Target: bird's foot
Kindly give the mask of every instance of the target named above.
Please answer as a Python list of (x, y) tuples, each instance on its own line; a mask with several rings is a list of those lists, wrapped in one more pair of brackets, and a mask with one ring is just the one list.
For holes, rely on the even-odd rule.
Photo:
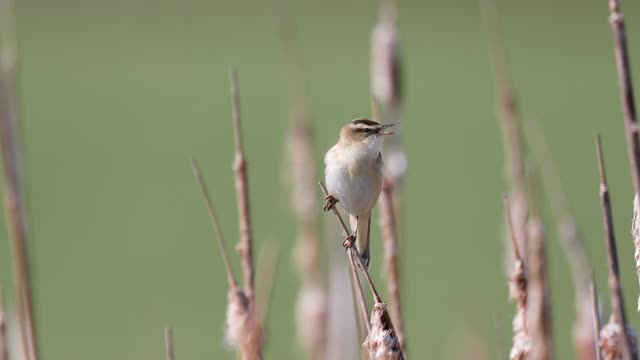
[(345, 249), (346, 250), (352, 248), (356, 239), (356, 236), (352, 234), (353, 235), (348, 235), (343, 242), (343, 244), (342, 244)]
[(327, 211), (331, 210), (335, 207), (334, 206), (340, 201), (332, 195), (331, 196), (330, 194), (325, 197), (325, 203), (322, 210)]

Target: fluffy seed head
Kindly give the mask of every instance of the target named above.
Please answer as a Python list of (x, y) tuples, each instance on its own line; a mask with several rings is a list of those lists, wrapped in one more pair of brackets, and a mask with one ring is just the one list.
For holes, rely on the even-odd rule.
[(313, 354), (320, 355), (325, 351), (325, 347), (327, 336), (326, 332), (321, 330), (327, 328), (326, 324), (327, 320), (327, 300), (325, 291), (322, 287), (314, 285), (304, 285), (300, 292), (296, 308), (296, 312), (298, 335), (300, 341), (308, 354)]
[(404, 359), (403, 352), (387, 311), (385, 303), (375, 303), (371, 316), (371, 329), (363, 345), (368, 352), (371, 360), (399, 360)]
[(248, 309), (249, 302), (246, 296), (242, 290), (235, 287), (229, 288), (226, 316), (225, 343), (230, 347), (237, 350), (241, 343), (243, 337)]

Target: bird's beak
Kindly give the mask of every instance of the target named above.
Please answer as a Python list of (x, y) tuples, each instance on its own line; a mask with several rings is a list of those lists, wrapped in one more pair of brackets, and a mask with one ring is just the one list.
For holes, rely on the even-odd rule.
[(381, 126), (379, 133), (381, 135), (391, 135), (396, 133), (388, 131), (383, 131), (386, 129), (395, 126), (395, 124), (385, 124)]

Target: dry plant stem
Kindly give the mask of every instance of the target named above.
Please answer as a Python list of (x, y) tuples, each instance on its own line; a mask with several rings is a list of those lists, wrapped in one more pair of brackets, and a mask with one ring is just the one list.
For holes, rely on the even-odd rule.
[(346, 249), (348, 255), (354, 287), (357, 292), (358, 305), (361, 313), (362, 319), (362, 323), (365, 328), (367, 334), (370, 330), (370, 324), (366, 301), (361, 282), (357, 271), (356, 264), (353, 258), (353, 248)]
[(553, 359), (553, 343), (551, 318), (552, 320), (550, 301), (549, 284), (546, 266), (545, 243), (542, 220), (538, 211), (536, 211), (529, 221), (529, 259), (528, 263), (529, 277), (527, 292), (528, 299), (527, 320), (533, 347), (529, 357), (534, 360), (549, 360)]
[(372, 115), (374, 119), (380, 122), (396, 123), (398, 134), (387, 140), (384, 153), (385, 162), (385, 176), (383, 188), (380, 198), (380, 223), (383, 233), (387, 287), (389, 293), (391, 308), (391, 315), (402, 350), (406, 352), (406, 341), (402, 311), (399, 252), (399, 229), (397, 216), (401, 208), (402, 186), (406, 174), (407, 162), (403, 144), (400, 117), (402, 97), (401, 59), (397, 26), (397, 12), (395, 0), (380, 0), (379, 20), (373, 30), (371, 40), (371, 75)]
[(574, 334), (574, 341), (578, 358), (582, 360), (592, 360), (595, 356), (593, 348), (597, 345), (593, 336), (593, 323), (591, 313), (589, 282), (589, 268), (586, 254), (579, 229), (571, 210), (551, 152), (547, 143), (540, 123), (534, 118), (529, 118), (524, 122), (525, 128), (525, 135), (536, 159), (541, 166), (543, 183), (545, 191), (550, 194), (549, 199), (554, 218), (557, 219), (557, 225), (558, 235), (568, 260), (575, 290), (576, 319), (573, 330)]
[[(607, 249), (609, 273), (608, 280), (611, 300), (612, 314), (611, 321), (616, 322), (623, 329), (627, 330), (627, 321), (624, 306), (622, 291), (620, 284), (620, 278), (618, 261), (611, 206), (611, 202), (608, 188), (605, 169), (601, 142), (599, 134), (596, 137), (596, 143), (600, 181), (600, 198), (602, 210), (604, 232)], [(624, 347), (632, 360), (637, 360), (637, 351), (633, 351), (628, 332), (623, 330), (623, 335)]]
[(531, 343), (527, 323), (527, 285), (528, 283), (524, 263), (521, 257), (515, 232), (513, 228), (512, 213), (510, 203), (508, 196), (504, 195), (503, 200), (509, 233), (512, 244), (513, 256), (514, 260), (512, 274), (510, 274), (509, 283), (510, 300), (517, 300), (517, 311), (512, 322), (513, 332), (513, 343), (509, 357), (512, 360), (523, 360), (527, 358), (531, 349)]
[[(518, 243), (522, 249), (526, 249), (527, 237), (526, 229), (527, 209), (524, 152), (524, 143), (522, 137), (521, 121), (516, 96), (511, 83), (509, 66), (503, 43), (497, 7), (495, 0), (479, 0), (486, 35), (489, 47), (489, 56), (493, 67), (494, 79), (498, 101), (498, 114), (504, 147), (505, 165), (505, 172), (509, 195), (512, 205), (512, 215), (515, 232), (517, 236)], [(510, 259), (511, 253), (506, 253), (506, 259)], [(524, 260), (526, 264), (526, 253), (523, 253)], [(507, 262), (507, 270), (512, 266)]]
[(625, 121), (625, 129), (627, 141), (629, 159), (631, 164), (634, 187), (636, 193), (640, 193), (640, 141), (638, 135), (638, 123), (636, 115), (636, 111), (628, 49), (624, 18), (622, 14), (618, 0), (609, 0), (610, 15), (609, 20), (613, 33), (614, 39), (615, 53), (618, 77), (619, 89)]
[(38, 350), (33, 307), (32, 290), (28, 244), (28, 231), (21, 175), (22, 168), (19, 139), (19, 120), (16, 89), (16, 55), (14, 17), (14, 10), (12, 1), (7, 1), (0, 4), (0, 143), (2, 155), (4, 183), (5, 214), (7, 221), (14, 268), (13, 270), (16, 284), (18, 321), (23, 349), (26, 358), (30, 360), (36, 360), (38, 356)]
[(590, 293), (591, 303), (592, 317), (593, 329), (594, 347), (595, 356), (596, 360), (601, 360), (602, 356), (600, 348), (600, 322), (599, 318), (598, 305), (597, 292), (594, 279), (593, 273), (592, 271), (590, 279)]
[[(366, 302), (364, 294), (353, 256), (354, 248), (350, 247), (346, 249), (348, 256), (355, 287), (357, 291), (356, 296), (358, 300), (363, 320), (368, 333), (370, 329), (370, 325)], [(344, 234), (347, 238), (351, 236), (350, 232), (337, 208), (334, 205), (331, 209), (338, 220)], [(330, 195), (324, 183), (320, 182), (319, 184), (325, 196)], [(355, 257), (359, 259), (359, 255)]]
[(326, 268), (321, 249), (322, 245), (319, 222), (319, 213), (316, 196), (315, 185), (316, 174), (314, 164), (313, 134), (312, 119), (309, 109), (304, 83), (304, 73), (296, 23), (288, 23), (282, 28), (281, 37), (289, 103), (289, 131), (287, 139), (287, 152), (290, 171), (292, 207), (298, 224), (296, 245), (294, 251), (294, 259), (302, 278), (302, 285), (298, 295), (296, 310), (297, 335), (305, 350), (308, 358), (320, 360), (326, 358), (328, 343), (328, 305), (326, 279)]
[(174, 354), (173, 337), (173, 333), (171, 327), (167, 326), (164, 333), (165, 337), (165, 356), (166, 360), (173, 360), (175, 359)]
[[(394, 201), (394, 193), (398, 190), (399, 178), (392, 182), (388, 176), (384, 177), (382, 191), (379, 199), (380, 209), (380, 224), (382, 232), (384, 244), (384, 256), (387, 279), (387, 286), (390, 298), (392, 319), (396, 330), (397, 336), (403, 350), (406, 351), (406, 345), (404, 331), (404, 323), (402, 313), (401, 291), (399, 257), (399, 248), (398, 228), (396, 214), (397, 204), (400, 200)], [(372, 97), (372, 115), (374, 120), (378, 119), (380, 115), (380, 108), (378, 102), (375, 97)]]
[(222, 233), (221, 229), (210, 194), (198, 163), (196, 159), (192, 157), (192, 167), (193, 173), (199, 185), (202, 195), (207, 207), (209, 216), (215, 232), (218, 241), (217, 242), (219, 249), (221, 253), (226, 273), (229, 286), (234, 288), (237, 287), (237, 283), (235, 279)]
[(233, 168), (235, 176), (235, 185), (238, 203), (238, 212), (240, 239), (237, 248), (241, 257), (244, 281), (244, 290), (251, 303), (254, 297), (254, 271), (252, 237), (252, 230), (251, 226), (248, 182), (247, 173), (247, 163), (244, 153), (240, 111), (238, 80), (237, 73), (234, 68), (230, 72), (231, 93), (232, 101), (232, 114), (234, 130), (235, 146), (235, 158), (233, 164)]
[[(638, 123), (637, 119), (631, 69), (629, 58), (624, 17), (621, 11), (619, 0), (609, 0), (610, 15), (609, 20), (613, 34), (620, 97), (624, 116), (628, 155), (630, 163), (634, 188), (637, 197), (640, 192), (640, 140), (638, 132)], [(640, 282), (640, 258), (636, 257), (636, 263), (638, 278)], [(640, 244), (637, 238), (635, 241), (636, 254), (640, 254)], [(638, 309), (640, 312), (640, 296), (638, 302)]]
[(8, 350), (7, 333), (7, 327), (6, 314), (4, 308), (4, 300), (2, 291), (0, 289), (0, 360), (8, 360), (9, 358)]
[(379, 200), (380, 204), (380, 212), (381, 224), (384, 241), (385, 257), (387, 276), (387, 285), (392, 309), (391, 314), (398, 338), (403, 350), (405, 349), (404, 323), (402, 313), (401, 290), (398, 257), (398, 233), (393, 201), (393, 185), (385, 180), (383, 183), (383, 189)]

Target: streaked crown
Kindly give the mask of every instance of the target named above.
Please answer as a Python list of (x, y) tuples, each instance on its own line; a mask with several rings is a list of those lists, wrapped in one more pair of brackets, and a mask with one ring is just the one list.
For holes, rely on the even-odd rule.
[(381, 124), (372, 120), (364, 118), (360, 118), (351, 121), (345, 125), (343, 127), (341, 131), (341, 138), (348, 141), (362, 141), (368, 138), (383, 135), (393, 134), (394, 133), (382, 131), (394, 125), (392, 124)]

